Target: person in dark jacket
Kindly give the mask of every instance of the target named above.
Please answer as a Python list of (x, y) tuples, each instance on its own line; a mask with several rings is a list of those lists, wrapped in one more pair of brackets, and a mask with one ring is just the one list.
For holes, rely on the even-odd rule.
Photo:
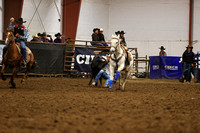
[(194, 57), (195, 55), (192, 50), (193, 48), (193, 47), (189, 45), (185, 48), (187, 48), (183, 54), (182, 57), (183, 69), (182, 80), (179, 81), (184, 82), (184, 78), (186, 81), (186, 82), (190, 82), (191, 80), (191, 70), (194, 65), (194, 61), (195, 61)]
[(101, 27), (98, 34), (99, 38), (99, 41), (105, 42), (103, 31), (103, 29)]
[(61, 41), (61, 36), (63, 36), (59, 33), (57, 33), (56, 35), (55, 33), (56, 40), (55, 38), (54, 43), (61, 43), (62, 39)]
[(121, 44), (124, 46), (127, 46), (124, 35), (125, 33), (126, 32), (122, 31), (120, 33)]
[(122, 32), (119, 31), (115, 32), (116, 36), (120, 35), (120, 33)]
[(100, 29), (97, 28), (93, 29), (92, 40), (93, 41), (95, 42), (91, 42), (91, 45), (94, 46), (104, 46), (104, 44), (102, 43), (98, 43), (99, 39), (98, 32), (99, 34), (99, 30)]
[(99, 41), (103, 43), (104, 46), (108, 46), (105, 42), (104, 34), (103, 33), (103, 28), (100, 28), (98, 35), (99, 37)]
[[(47, 35), (47, 33), (45, 32), (43, 32), (41, 40), (43, 41), (41, 42), (53, 42), (52, 36), (51, 35)], [(49, 37), (50, 37), (50, 39), (46, 38)]]

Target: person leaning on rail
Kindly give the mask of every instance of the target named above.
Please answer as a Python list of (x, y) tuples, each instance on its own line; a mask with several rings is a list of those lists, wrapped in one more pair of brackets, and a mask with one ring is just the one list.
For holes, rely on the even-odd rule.
[(98, 37), (99, 31), (101, 29), (95, 28), (94, 27), (92, 37), (92, 41), (95, 41), (90, 43), (92, 44), (90, 45), (95, 46), (104, 46), (104, 43), (97, 43), (99, 40), (99, 35)]
[(63, 36), (59, 33), (57, 33), (56, 35), (55, 33), (56, 40), (55, 38), (54, 43), (61, 43), (62, 42), (61, 37)]
[(159, 56), (167, 56), (167, 52), (166, 54), (164, 46), (162, 46), (158, 49), (160, 49)]
[[(27, 22), (22, 20), (24, 19), (23, 18), (19, 18), (18, 20), (13, 19), (15, 18), (10, 18), (10, 22), (8, 26), (8, 30), (13, 30), (13, 33), (15, 37), (15, 42), (16, 42), (20, 43), (22, 52), (23, 58), (24, 59), (23, 66), (26, 66), (26, 58), (27, 54), (25, 53), (27, 53), (26, 48), (25, 41), (27, 41), (29, 34), (28, 29), (22, 24)], [(3, 49), (3, 59), (5, 54), (7, 50), (7, 48), (9, 46), (6, 45)], [(15, 26), (14, 24), (13, 26), (13, 22), (16, 22)]]
[(32, 36), (32, 38), (31, 42), (41, 42), (41, 40), (37, 34), (36, 34)]
[[(43, 32), (41, 40), (43, 41), (41, 42), (53, 42), (52, 36), (51, 35), (47, 35), (47, 33), (45, 32)], [(46, 38), (49, 37), (51, 39)]]
[(104, 46), (108, 46), (109, 45), (105, 43), (105, 40), (103, 32), (103, 28), (100, 28), (98, 35), (99, 39), (99, 41), (103, 43)]

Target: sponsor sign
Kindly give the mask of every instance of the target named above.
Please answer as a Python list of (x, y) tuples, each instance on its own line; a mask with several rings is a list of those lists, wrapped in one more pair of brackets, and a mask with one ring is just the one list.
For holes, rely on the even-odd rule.
[[(90, 65), (94, 57), (95, 57), (94, 52), (95, 50), (96, 52), (96, 49), (82, 48), (80, 48), (76, 47), (75, 50), (75, 58), (74, 69), (80, 72), (91, 72), (91, 67)], [(103, 53), (99, 55), (104, 56), (107, 54)], [(97, 50), (100, 51), (102, 50)]]

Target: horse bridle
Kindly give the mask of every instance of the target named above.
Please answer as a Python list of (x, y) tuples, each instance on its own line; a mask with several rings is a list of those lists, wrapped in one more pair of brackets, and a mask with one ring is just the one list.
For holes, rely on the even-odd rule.
[(115, 46), (111, 46), (112, 49), (112, 47), (115, 48), (115, 52), (120, 43), (120, 39), (118, 38), (111, 38), (114, 39), (118, 40), (118, 44)]
[[(121, 55), (117, 60), (116, 54), (112, 53), (110, 54), (114, 54), (114, 57), (115, 59), (112, 58), (112, 56), (110, 56), (111, 60), (115, 61), (116, 63), (117, 69), (118, 67), (118, 63), (120, 59), (124, 56), (124, 53), (122, 54)], [(118, 38), (111, 38), (113, 39), (117, 39), (118, 40), (118, 44), (115, 46), (111, 46), (112, 49), (112, 47), (116, 49), (115, 50), (114, 52), (116, 52), (117, 48), (120, 44), (120, 39)]]
[[(7, 40), (5, 41), (6, 46), (7, 45), (9, 46), (10, 45), (12, 40)], [(7, 37), (8, 39), (8, 36), (11, 34), (7, 35), (6, 39)], [(6, 45), (6, 41), (7, 41), (7, 44)]]

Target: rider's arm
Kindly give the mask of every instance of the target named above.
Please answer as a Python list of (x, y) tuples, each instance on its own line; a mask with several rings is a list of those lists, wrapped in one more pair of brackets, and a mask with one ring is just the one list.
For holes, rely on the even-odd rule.
[(12, 30), (15, 26), (16, 25), (12, 25), (12, 22), (9, 22), (8, 26), (8, 30)]
[(27, 27), (26, 29), (25, 27), (24, 32), (24, 36), (20, 36), (20, 39), (22, 39), (26, 41), (27, 41), (29, 34)]

